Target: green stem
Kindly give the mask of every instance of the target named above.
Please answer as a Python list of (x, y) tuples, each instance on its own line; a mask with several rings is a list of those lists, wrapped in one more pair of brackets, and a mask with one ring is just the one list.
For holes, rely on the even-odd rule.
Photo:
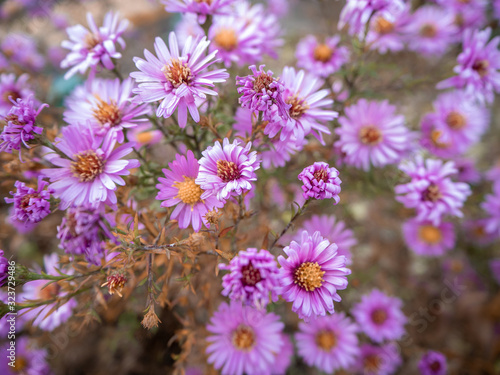
[(304, 213), (311, 199), (307, 199), (302, 207), (299, 208), (293, 217), (292, 217), (287, 225), (281, 232), (273, 241), (269, 249), (270, 250), (274, 247), (279, 240), (289, 229), (292, 225), (295, 220)]

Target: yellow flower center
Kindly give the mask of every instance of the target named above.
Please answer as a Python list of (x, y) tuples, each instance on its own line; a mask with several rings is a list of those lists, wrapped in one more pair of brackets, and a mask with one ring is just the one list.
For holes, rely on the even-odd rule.
[(434, 129), (434, 130), (431, 131), (430, 138), (432, 143), (435, 147), (442, 148), (446, 148), (450, 145), (448, 143), (442, 142), (439, 139), (441, 138), (442, 132), (439, 130)]
[(91, 49), (95, 47), (98, 43), (99, 45), (100, 40), (99, 36), (95, 35), (94, 34), (89, 32), (90, 33), (87, 33), (84, 39), (84, 44), (87, 49)]
[(169, 65), (165, 65), (162, 69), (166, 79), (176, 88), (184, 84), (189, 85), (193, 78), (191, 70), (186, 63), (184, 63), (177, 59), (172, 59)]
[(309, 292), (313, 291), (317, 288), (321, 287), (323, 282), (323, 276), (325, 273), (318, 264), (317, 262), (305, 262), (300, 265), (294, 272), (294, 283), (298, 284), (302, 288)]
[(335, 335), (332, 331), (328, 330), (320, 330), (316, 335), (316, 336), (315, 340), (318, 347), (327, 352), (328, 352), (337, 345), (337, 339)]
[(192, 206), (200, 201), (201, 201), (201, 195), (204, 193), (200, 186), (195, 183), (195, 179), (184, 176), (184, 181), (180, 182), (177, 181), (172, 185), (178, 189), (178, 193), (176, 198), (180, 199), (183, 203), (188, 204)]
[(441, 242), (442, 238), (442, 233), (440, 229), (439, 228), (432, 225), (422, 225), (419, 229), (419, 235), (420, 239), (429, 244), (437, 244)]
[(234, 30), (229, 28), (223, 28), (218, 31), (214, 37), (214, 42), (223, 49), (227, 51), (233, 51), (238, 45), (238, 39), (236, 34)]
[(375, 22), (374, 28), (375, 32), (382, 35), (391, 33), (394, 29), (394, 23), (391, 22), (382, 17), (378, 17)]
[(98, 102), (97, 106), (93, 111), (94, 118), (102, 125), (108, 124), (112, 127), (119, 125), (122, 117), (122, 114), (115, 101), (111, 100), (110, 103), (104, 101), (96, 96)]
[(232, 337), (232, 342), (235, 348), (243, 351), (247, 351), (251, 350), (255, 343), (255, 337), (254, 332), (252, 328), (242, 324), (238, 326), (238, 328), (233, 332)]
[(446, 122), (451, 129), (457, 130), (461, 129), (466, 125), (466, 121), (465, 117), (461, 114), (455, 111), (451, 111), (446, 118)]
[(332, 56), (334, 51), (327, 45), (325, 44), (318, 44), (315, 48), (313, 54), (315, 60), (318, 61), (325, 63), (329, 61), (330, 60)]
[(383, 138), (382, 134), (378, 128), (372, 125), (368, 125), (370, 126), (365, 126), (360, 129), (359, 132), (359, 137), (360, 139), (363, 144), (372, 145), (372, 146), (377, 144), (381, 142)]
[(138, 143), (148, 143), (152, 141), (153, 137), (153, 132), (149, 131), (145, 131), (147, 132), (142, 132), (136, 135)]
[(87, 150), (74, 155), (75, 161), (71, 162), (71, 166), (70, 168), (73, 174), (73, 176), (79, 178), (80, 182), (89, 182), (95, 180), (96, 177), (103, 172), (104, 164), (102, 158), (96, 154), (93, 150)]
[(300, 99), (296, 93), (295, 95), (286, 99), (286, 103), (291, 105), (290, 109), (289, 110), (290, 117), (294, 119), (297, 119), (301, 118), (304, 113), (310, 108), (308, 104), (304, 99), (301, 98)]

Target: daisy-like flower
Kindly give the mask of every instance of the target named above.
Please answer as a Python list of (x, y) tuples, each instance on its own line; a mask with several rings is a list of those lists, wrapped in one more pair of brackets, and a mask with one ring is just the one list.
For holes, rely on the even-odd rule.
[(264, 133), (273, 138), (280, 132), (280, 140), (283, 141), (290, 139), (293, 135), (299, 145), (303, 143), (305, 136), (311, 133), (323, 143), (322, 134), (330, 134), (330, 131), (324, 123), (331, 121), (339, 115), (336, 111), (325, 109), (332, 106), (333, 100), (326, 97), (330, 94), (328, 90), (320, 90), (324, 82), (312, 75), (306, 73), (302, 70), (296, 72), (294, 68), (284, 67), (281, 81), (284, 85), (285, 89), (282, 95), (284, 102), (290, 106), (288, 110), (289, 115), (285, 120), (277, 113), (265, 128)]
[(486, 21), (485, 12), (488, 5), (488, 0), (437, 0), (436, 2), (449, 12), (453, 13), (455, 19), (455, 23), (459, 28), (461, 32), (469, 28), (476, 29), (482, 28)]
[(70, 124), (89, 124), (93, 129), (95, 134), (102, 137), (111, 130), (117, 132), (118, 136), (117, 140), (120, 144), (124, 141), (123, 129), (134, 128), (139, 123), (146, 120), (137, 118), (149, 113), (149, 106), (146, 104), (139, 105), (135, 103), (131, 102), (134, 83), (129, 77), (122, 82), (118, 79), (113, 80), (105, 79), (95, 79), (76, 89), (66, 103), (66, 110), (64, 113), (64, 120)]
[(44, 188), (49, 184), (40, 177), (39, 176), (37, 189), (26, 186), (25, 182), (17, 181), (15, 182), (16, 192), (9, 192), (14, 197), (10, 198), (4, 198), (7, 204), (13, 203), (15, 219), (20, 221), (27, 222), (38, 223), (51, 212), (50, 207), (50, 195), (52, 191)]
[(453, 224), (449, 222), (442, 222), (438, 225), (434, 225), (428, 221), (420, 221), (412, 219), (403, 224), (402, 229), (405, 241), (408, 247), (413, 250), (416, 254), (424, 256), (440, 256), (444, 254), (455, 246), (455, 234)]
[(452, 181), (450, 177), (457, 172), (455, 165), (452, 161), (444, 162), (440, 160), (424, 159), (419, 155), (414, 160), (400, 165), (399, 169), (408, 175), (412, 180), (408, 183), (395, 186), (396, 199), (406, 207), (416, 209), (417, 215), (415, 220), (422, 221), (427, 220), (436, 225), (440, 224), (442, 216), (447, 215), (459, 217), (463, 216), (461, 209), (468, 196), (472, 193), (469, 185), (465, 183)]
[(4, 55), (8, 57), (10, 61), (23, 67), (31, 70), (38, 71), (43, 67), (45, 60), (43, 56), (38, 53), (36, 42), (31, 36), (21, 33), (8, 33), (0, 44), (0, 49)]
[(483, 219), (469, 220), (465, 221), (464, 228), (467, 234), (466, 238), (468, 242), (481, 246), (485, 246), (490, 244), (498, 238), (499, 234), (494, 232), (488, 233), (485, 228), (490, 221), (488, 218), (481, 218)]
[(214, 146), (209, 146), (206, 150), (202, 152), (203, 157), (199, 161), (200, 168), (198, 176), (195, 181), (205, 192), (200, 196), (204, 199), (214, 193), (220, 201), (224, 201), (233, 195), (240, 195), (252, 189), (251, 182), (257, 180), (255, 171), (260, 168), (260, 159), (255, 151), (249, 152), (252, 145), (250, 141), (244, 148), (237, 139), (230, 144), (229, 139), (225, 138), (222, 145), (216, 141)]
[(341, 137), (334, 145), (344, 153), (343, 161), (347, 164), (368, 171), (371, 165), (375, 167), (381, 167), (399, 162), (403, 156), (411, 150), (414, 136), (406, 127), (404, 116), (395, 114), (396, 108), (387, 101), (378, 102), (361, 99), (356, 103), (345, 108), (345, 115), (339, 118), (340, 127), (334, 131)]
[(418, 365), (419, 370), (421, 375), (447, 375), (447, 368), (446, 357), (440, 352), (430, 350), (425, 353), (422, 357)]
[(369, 29), (366, 40), (370, 49), (376, 50), (380, 53), (384, 54), (389, 51), (395, 52), (403, 50), (405, 41), (404, 35), (404, 30), (410, 19), (410, 8), (409, 4), (404, 4), (404, 7), (400, 7), (397, 3), (394, 7), (391, 6), (386, 9), (375, 14), (370, 22)]
[(335, 168), (330, 166), (325, 162), (315, 162), (314, 164), (307, 167), (298, 175), (298, 179), (302, 182), (303, 195), (304, 199), (316, 199), (320, 200), (327, 199), (334, 199), (335, 203), (334, 204), (338, 203), (340, 199), (339, 194), (341, 190), (340, 184), (342, 183), (339, 177), (339, 171)]
[[(313, 215), (311, 218), (303, 222), (301, 229), (313, 233), (318, 230), (322, 236), (331, 242), (335, 243), (338, 248), (338, 255), (345, 256), (346, 258), (346, 264), (352, 264), (350, 248), (357, 245), (357, 241), (352, 231), (346, 227), (345, 222), (337, 219), (334, 215)], [(300, 240), (299, 234), (295, 236), (295, 240)]]
[(370, 339), (380, 344), (386, 340), (398, 340), (404, 335), (405, 331), (404, 326), (407, 320), (401, 309), (402, 305), (402, 301), (398, 298), (388, 296), (379, 290), (375, 289), (368, 294), (363, 295), (360, 302), (353, 307), (352, 313), (361, 329)]
[(274, 116), (276, 111), (279, 117), (283, 119), (287, 119), (290, 106), (284, 102), (282, 95), (284, 88), (283, 83), (278, 79), (273, 77), (273, 71), (266, 72), (262, 69), (266, 66), (261, 64), (258, 71), (254, 64), (250, 68), (253, 74), (243, 77), (236, 77), (237, 89), (238, 93), (242, 96), (238, 99), (242, 107), (250, 109), (253, 112), (262, 112), (264, 120), (269, 121)]
[(139, 83), (138, 88), (133, 90), (143, 102), (149, 103), (161, 101), (155, 114), (159, 117), (169, 118), (178, 108), (178, 121), (181, 128), (185, 127), (187, 123), (187, 115), (188, 111), (195, 122), (199, 122), (200, 116), (198, 109), (206, 95), (218, 95), (215, 91), (207, 87), (214, 87), (214, 82), (224, 82), (229, 76), (225, 69), (218, 69), (210, 71), (205, 70), (219, 60), (215, 58), (217, 50), (205, 56), (205, 51), (211, 43), (204, 37), (195, 39), (188, 37), (180, 54), (176, 34), (172, 31), (169, 36), (169, 49), (161, 38), (157, 37), (154, 46), (157, 57), (147, 50), (143, 50), (146, 60), (134, 56), (135, 65), (140, 71), (133, 72), (129, 75)]
[[(44, 349), (39, 349), (32, 346), (26, 336), (22, 336), (20, 337), (16, 338), (14, 367), (8, 364), (11, 362), (5, 358), (0, 362), (0, 373), (4, 375), (17, 375), (21, 374), (34, 375), (51, 375), (53, 373), (46, 359), (47, 355), (47, 351)], [(10, 353), (10, 342), (6, 341), (0, 348), (3, 353)]]
[(116, 67), (113, 59), (118, 59), (123, 56), (115, 49), (118, 43), (123, 50), (125, 47), (125, 42), (121, 36), (128, 26), (129, 21), (125, 19), (120, 20), (120, 16), (118, 13), (108, 12), (105, 16), (102, 27), (98, 27), (95, 22), (91, 13), (87, 13), (87, 21), (89, 29), (81, 25), (72, 26), (66, 29), (69, 39), (62, 42), (62, 47), (71, 51), (61, 63), (61, 68), (65, 69), (70, 68), (65, 75), (66, 80), (77, 73), (84, 74), (89, 69), (93, 75), (99, 65), (110, 71)]
[(7, 258), (5, 258), (4, 253), (4, 251), (0, 249), (0, 286), (2, 286), (7, 278), (8, 267), (9, 263)]
[(186, 228), (191, 225), (196, 233), (201, 229), (202, 223), (208, 227), (209, 225), (204, 217), (207, 212), (216, 208), (220, 208), (224, 205), (213, 194), (209, 194), (202, 198), (204, 191), (195, 181), (199, 174), (199, 164), (192, 151), (188, 150), (186, 156), (177, 154), (174, 161), (169, 164), (169, 169), (162, 169), (165, 178), (159, 177), (156, 187), (159, 191), (155, 199), (162, 201), (161, 206), (166, 207), (176, 206), (169, 219), (177, 219), (180, 228)]
[(21, 159), (21, 152), (20, 152), (22, 144), (27, 148), (30, 148), (28, 144), (38, 134), (42, 134), (43, 128), (36, 126), (36, 119), (38, 115), (44, 107), (48, 107), (48, 104), (41, 104), (38, 109), (34, 109), (36, 104), (32, 96), (25, 99), (18, 98), (9, 111), (4, 119), (6, 123), (0, 136), (0, 151), (12, 153), (12, 150), (18, 150), (20, 159)]
[(102, 205), (97, 207), (90, 205), (70, 207), (67, 211), (65, 216), (62, 220), (61, 225), (57, 227), (58, 232), (57, 237), (60, 241), (59, 247), (67, 253), (75, 255), (84, 255), (86, 260), (90, 263), (98, 265), (105, 254), (104, 240), (108, 240), (115, 241), (115, 238), (107, 227), (106, 222), (112, 222), (112, 216), (104, 213), (104, 208)]
[[(29, 97), (34, 96), (34, 94), (27, 82), (29, 78), (29, 74), (24, 74), (18, 77), (13, 74), (0, 74), (0, 117), (7, 116), (13, 105), (13, 103), (18, 102), (18, 99), (28, 100)], [(35, 101), (35, 105), (40, 104)]]
[(380, 346), (376, 346), (368, 344), (363, 344), (361, 347), (361, 354), (355, 366), (356, 374), (371, 375), (390, 375), (394, 374), (399, 366), (401, 365), (402, 361), (401, 357), (395, 344), (390, 343)]
[(275, 303), (278, 299), (279, 289), (280, 285), (279, 280), (279, 272), (275, 258), (266, 250), (262, 249), (259, 251), (255, 248), (249, 248), (245, 251), (241, 251), (232, 259), (228, 265), (224, 264), (219, 264), (219, 269), (231, 271), (223, 277), (222, 284), (223, 288), (222, 295), (255, 307), (263, 310), (269, 302), (270, 298)]
[(426, 5), (417, 9), (410, 19), (405, 29), (407, 36), (409, 49), (427, 56), (439, 56), (444, 54), (449, 47), (456, 39), (458, 29), (455, 24), (455, 20), (453, 14), (440, 7), (431, 5)]
[(338, 71), (343, 65), (349, 61), (349, 51), (347, 47), (339, 46), (340, 37), (336, 36), (325, 38), (324, 43), (320, 43), (315, 36), (309, 35), (299, 41), (296, 50), (297, 66), (306, 69), (307, 71), (320, 77), (326, 77)]
[(102, 202), (109, 205), (115, 205), (117, 201), (116, 193), (117, 185), (126, 185), (121, 176), (130, 174), (129, 170), (140, 165), (138, 160), (134, 159), (127, 160), (121, 159), (132, 151), (132, 144), (128, 143), (116, 148), (117, 134), (113, 132), (108, 132), (104, 138), (95, 138), (90, 129), (75, 125), (62, 128), (62, 138), (56, 138), (57, 148), (68, 157), (64, 158), (55, 153), (50, 153), (44, 157), (57, 167), (43, 169), (42, 174), (50, 178), (51, 184), (49, 188), (54, 190), (54, 195), (61, 199), (60, 208), (64, 210), (72, 204), (78, 205), (87, 204), (98, 204)]
[(491, 32), (491, 29), (479, 30), (470, 29), (465, 31), (463, 35), (462, 47), (463, 49), (457, 58), (458, 65), (455, 66), (454, 71), (456, 75), (437, 84), (437, 89), (451, 88), (464, 89), (466, 93), (475, 98), (481, 103), (492, 103), (494, 99), (494, 92), (500, 92), (500, 51), (497, 49), (500, 42), (500, 37), (497, 36), (490, 40)]
[[(56, 300), (52, 303), (43, 305), (29, 310), (25, 315), (28, 320), (34, 319), (33, 325), (47, 331), (51, 331), (65, 322), (71, 317), (73, 308), (78, 304), (75, 299), (70, 299), (65, 303), (58, 306)], [(67, 294), (61, 291), (61, 285), (57, 282), (52, 282), (48, 283), (47, 280), (34, 280), (24, 285), (21, 297), (21, 301), (25, 300), (40, 300), (44, 301), (63, 298)], [(57, 253), (51, 253), (53, 254), (44, 256), (44, 267), (47, 274), (56, 276), (60, 275), (57, 271), (59, 260)]]
[(230, 13), (230, 6), (235, 0), (162, 0), (161, 2), (165, 5), (165, 9), (167, 12), (178, 13), (193, 13), (197, 15), (199, 24), (204, 24), (208, 15), (225, 14)]
[(481, 137), (487, 129), (489, 121), (489, 111), (485, 108), (474, 103), (468, 95), (462, 91), (456, 91), (445, 93), (440, 95), (433, 104), (434, 108), (434, 112), (425, 116), (422, 122), (422, 130), (424, 135), (421, 141), (422, 145), (439, 157), (448, 158), (463, 154), (472, 145), (479, 141)]
[(347, 288), (347, 276), (352, 272), (345, 265), (345, 257), (337, 254), (337, 245), (323, 238), (318, 230), (311, 236), (307, 231), (303, 231), (300, 242), (293, 241), (283, 249), (287, 256), (286, 260), (281, 254), (277, 259), (281, 266), (280, 273), (280, 281), (282, 288), (282, 296), (286, 301), (293, 302), (292, 310), (298, 314), (300, 318), (305, 319), (312, 317), (323, 316), (327, 313), (334, 313), (334, 301), (340, 302), (341, 298), (336, 291)]
[(500, 236), (500, 184), (495, 185), (493, 190), (493, 194), (489, 194), (485, 196), (485, 201), (481, 203), (481, 208), (487, 213), (488, 217), (487, 217), (484, 229), (488, 233), (496, 235), (497, 237)]
[(260, 311), (233, 301), (230, 305), (222, 303), (212, 317), (207, 329), (212, 335), (206, 338), (209, 344), (206, 350), (209, 357), (207, 361), (224, 374), (240, 375), (244, 374), (253, 375), (270, 375), (272, 367), (275, 361), (275, 353), (280, 353), (283, 343), (281, 336), (284, 325), (276, 314)]
[(330, 316), (320, 317), (308, 323), (303, 322), (299, 323), (299, 332), (295, 334), (299, 355), (308, 365), (317, 367), (321, 371), (330, 374), (341, 368), (347, 369), (354, 364), (359, 353), (358, 339), (356, 334), (359, 328), (343, 313), (338, 313)]

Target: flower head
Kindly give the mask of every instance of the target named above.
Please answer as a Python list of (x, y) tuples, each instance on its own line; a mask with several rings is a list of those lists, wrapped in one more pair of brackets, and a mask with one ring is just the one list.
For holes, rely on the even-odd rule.
[(105, 16), (102, 27), (98, 27), (95, 22), (91, 13), (87, 13), (87, 22), (90, 28), (88, 29), (81, 25), (72, 26), (66, 29), (70, 40), (66, 40), (62, 42), (62, 47), (71, 50), (61, 64), (62, 69), (70, 68), (64, 77), (68, 79), (76, 73), (84, 74), (90, 68), (91, 72), (95, 73), (97, 67), (101, 66), (106, 69), (111, 70), (115, 68), (115, 64), (113, 60), (121, 58), (121, 53), (117, 52), (116, 47), (117, 42), (123, 50), (125, 47), (125, 42), (121, 36), (128, 26), (129, 22), (125, 19), (120, 20), (119, 13), (108, 12)]
[(329, 91), (325, 89), (320, 90), (324, 82), (312, 75), (306, 73), (302, 70), (296, 73), (295, 68), (285, 67), (281, 79), (285, 89), (282, 94), (283, 101), (289, 106), (287, 118), (283, 118), (277, 113), (269, 122), (265, 128), (264, 133), (274, 138), (280, 131), (280, 141), (286, 141), (293, 137), (297, 145), (301, 145), (304, 141), (305, 136), (312, 133), (323, 143), (322, 134), (331, 134), (325, 123), (331, 121), (338, 116), (337, 112), (328, 109), (333, 103), (332, 99), (327, 98)]
[(203, 157), (199, 161), (200, 168), (198, 176), (195, 181), (205, 192), (201, 196), (202, 199), (212, 194), (216, 194), (218, 200), (223, 201), (233, 195), (240, 195), (244, 192), (252, 189), (251, 181), (256, 181), (256, 176), (255, 171), (260, 168), (260, 160), (257, 155), (256, 151), (250, 152), (251, 146), (250, 141), (244, 148), (237, 139), (231, 144), (227, 138), (224, 138), (222, 146), (217, 140), (214, 146), (209, 146), (206, 150), (202, 152)]
[(236, 77), (236, 82), (240, 87), (237, 88), (238, 93), (243, 95), (238, 99), (241, 106), (249, 109), (253, 112), (262, 112), (264, 120), (268, 121), (275, 115), (274, 112), (277, 112), (278, 116), (284, 119), (288, 119), (288, 112), (290, 105), (285, 103), (282, 96), (284, 89), (284, 85), (279, 79), (273, 77), (273, 71), (266, 72), (262, 69), (266, 66), (261, 64), (258, 71), (254, 64), (250, 68), (253, 74), (243, 77)]
[(195, 122), (200, 122), (200, 115), (198, 109), (206, 95), (218, 95), (215, 91), (205, 86), (214, 87), (214, 82), (224, 82), (229, 76), (225, 69), (218, 69), (210, 71), (205, 70), (218, 61), (215, 57), (218, 51), (214, 51), (205, 57), (205, 51), (211, 43), (204, 37), (195, 39), (188, 37), (181, 52), (180, 52), (175, 32), (170, 32), (169, 37), (169, 49), (161, 38), (157, 37), (154, 46), (158, 58), (147, 50), (144, 51), (146, 60), (137, 57), (133, 58), (136, 66), (140, 71), (133, 72), (129, 75), (139, 83), (138, 88), (133, 90), (143, 102), (150, 103), (160, 101), (156, 113), (158, 117), (170, 118), (176, 109), (178, 110), (178, 121), (181, 128), (185, 127), (187, 123), (187, 115), (188, 111)]
[(404, 116), (395, 114), (396, 108), (387, 101), (378, 102), (361, 99), (356, 103), (345, 108), (345, 115), (339, 118), (340, 127), (334, 131), (341, 137), (335, 144), (345, 155), (343, 159), (346, 164), (369, 171), (371, 165), (379, 167), (399, 162), (403, 156), (411, 150), (414, 136), (405, 126)]
[(410, 13), (410, 6), (406, 3), (402, 8), (399, 4), (395, 3), (394, 6), (390, 6), (374, 15), (371, 19), (366, 39), (370, 49), (376, 50), (380, 53), (384, 54), (388, 51), (392, 51), (394, 52), (401, 51), (404, 47), (405, 38), (404, 34), (404, 30), (411, 18)]
[(436, 87), (440, 89), (454, 87), (452, 88), (464, 89), (466, 93), (475, 98), (481, 103), (492, 103), (494, 99), (494, 93), (500, 91), (500, 52), (497, 47), (500, 42), (500, 37), (497, 36), (490, 40), (491, 30), (492, 29), (488, 28), (484, 30), (470, 29), (464, 31), (462, 44), (463, 48), (457, 59), (458, 65), (455, 66), (454, 71), (456, 75), (441, 82)]
[(401, 338), (405, 332), (404, 327), (407, 319), (401, 310), (402, 302), (399, 298), (386, 296), (386, 294), (374, 288), (374, 290), (368, 294), (362, 296), (361, 301), (353, 307), (352, 312), (358, 324), (363, 332), (372, 340), (378, 343), (384, 342), (386, 340), (397, 340)]
[(335, 168), (330, 166), (325, 162), (315, 162), (314, 164), (307, 167), (298, 175), (298, 179), (302, 182), (303, 197), (307, 200), (312, 198), (321, 200), (326, 199), (334, 199), (335, 203), (334, 204), (338, 203), (340, 199), (338, 194), (340, 193), (341, 189), (340, 185), (342, 182), (339, 177), (339, 171)]
[(159, 177), (156, 187), (159, 191), (155, 199), (162, 201), (161, 206), (168, 207), (177, 206), (171, 215), (170, 219), (177, 219), (180, 228), (187, 228), (190, 224), (197, 233), (201, 229), (202, 223), (209, 226), (204, 217), (207, 213), (215, 208), (220, 208), (224, 205), (213, 194), (209, 194), (202, 198), (204, 191), (195, 181), (198, 177), (199, 173), (199, 164), (192, 151), (188, 150), (186, 156), (177, 154), (174, 161), (169, 164), (169, 169), (163, 169), (165, 178)]
[(318, 230), (311, 236), (307, 231), (303, 231), (300, 242), (293, 241), (283, 249), (288, 258), (279, 255), (278, 260), (281, 266), (280, 273), (280, 280), (282, 288), (282, 295), (285, 300), (293, 303), (292, 310), (298, 314), (300, 318), (307, 319), (318, 316), (325, 316), (326, 312), (333, 313), (334, 309), (333, 301), (339, 302), (341, 298), (336, 291), (347, 288), (347, 276), (352, 272), (345, 267), (345, 257), (337, 254), (337, 245), (323, 238)]
[(125, 181), (120, 177), (131, 173), (129, 169), (139, 167), (139, 161), (134, 159), (128, 160), (121, 159), (132, 151), (132, 144), (128, 143), (116, 148), (117, 134), (113, 132), (108, 132), (104, 138), (95, 138), (91, 130), (82, 126), (73, 125), (62, 128), (62, 139), (55, 139), (59, 141), (57, 148), (68, 157), (64, 158), (54, 153), (46, 155), (52, 164), (56, 165), (56, 168), (43, 169), (43, 174), (51, 179), (50, 188), (54, 190), (54, 196), (61, 198), (61, 209), (65, 209), (71, 205), (94, 204), (105, 203), (112, 206), (117, 203), (116, 193), (117, 185), (125, 185)]
[(275, 353), (279, 353), (283, 343), (281, 336), (284, 325), (276, 314), (260, 311), (233, 301), (230, 305), (222, 303), (212, 317), (207, 329), (212, 335), (206, 338), (209, 344), (206, 350), (209, 357), (208, 362), (213, 364), (216, 369), (220, 369), (223, 374), (241, 375), (245, 373), (249, 375), (270, 375), (275, 361)]
[(229, 13), (230, 8), (229, 6), (236, 0), (163, 0), (161, 1), (165, 6), (165, 11), (173, 13), (177, 12), (184, 13), (195, 13), (198, 17), (198, 21), (201, 25), (205, 23), (207, 16), (212, 15)]
[(333, 373), (340, 368), (347, 369), (354, 364), (359, 353), (358, 339), (356, 334), (359, 328), (343, 313), (336, 313), (336, 314), (317, 318), (309, 323), (299, 322), (299, 332), (295, 334), (295, 339), (297, 343), (298, 353), (308, 365), (315, 366), (320, 370), (326, 373)]
[(21, 33), (8, 33), (0, 44), (0, 49), (6, 57), (7, 56), (14, 63), (31, 70), (38, 71), (42, 68), (45, 62), (44, 57), (38, 53), (36, 42), (31, 36)]
[(442, 353), (435, 351), (430, 350), (425, 353), (422, 357), (418, 365), (419, 370), (421, 375), (447, 375), (447, 368), (446, 357)]
[(134, 85), (133, 81), (129, 77), (122, 82), (118, 79), (113, 80), (107, 79), (95, 79), (89, 82), (84, 86), (78, 87), (67, 101), (66, 105), (67, 109), (64, 113), (64, 120), (70, 124), (90, 124), (93, 130), (95, 135), (103, 137), (110, 131), (116, 131), (118, 136), (116, 140), (120, 143), (124, 141), (123, 129), (134, 128), (140, 122), (145, 121), (145, 119), (138, 119), (138, 117), (149, 113), (149, 107), (145, 104), (139, 105), (135, 103), (131, 102)]
[(16, 192), (9, 192), (14, 197), (10, 198), (5, 198), (6, 203), (13, 203), (15, 219), (24, 222), (38, 223), (51, 212), (50, 207), (50, 196), (52, 192), (50, 189), (44, 189), (49, 184), (40, 177), (39, 176), (37, 189), (26, 186), (25, 182), (17, 181), (15, 182)]
[(390, 375), (394, 374), (397, 368), (401, 365), (402, 361), (401, 357), (395, 344), (389, 343), (381, 346), (377, 346), (366, 344), (361, 345), (361, 355), (356, 364), (355, 368), (364, 375)]
[[(0, 361), (0, 373), (4, 375), (17, 375), (21, 374), (36, 375), (49, 375), (53, 374), (52, 370), (47, 362), (47, 350), (36, 348), (30, 342), (26, 336), (22, 336), (16, 339), (15, 352), (16, 354), (14, 363), (14, 367), (12, 367), (7, 359)], [(9, 353), (11, 342), (5, 341), (0, 348), (3, 353)]]
[(455, 247), (455, 234), (453, 224), (449, 222), (442, 222), (438, 225), (434, 225), (429, 221), (422, 221), (411, 219), (404, 223), (402, 228), (406, 245), (417, 254), (423, 256), (441, 256), (447, 251)]
[[(16, 150), (20, 151), (23, 143), (26, 148), (30, 148), (27, 144), (36, 137), (34, 135), (43, 133), (43, 128), (36, 126), (36, 118), (43, 108), (49, 106), (45, 104), (40, 105), (38, 109), (35, 109), (35, 101), (32, 96), (25, 99), (18, 98), (7, 114), (4, 119), (6, 123), (0, 136), (0, 151), (12, 153), (12, 150)], [(21, 159), (21, 154), (19, 151), (19, 156)]]
[[(30, 310), (25, 314), (27, 319), (34, 319), (33, 324), (43, 330), (51, 331), (65, 322), (71, 317), (73, 308), (78, 304), (75, 299), (69, 299), (66, 303), (62, 304), (58, 301), (36, 307)], [(67, 294), (61, 291), (61, 285), (56, 282), (47, 282), (47, 280), (34, 280), (24, 285), (21, 300), (40, 300), (44, 301), (51, 300), (58, 300)], [(44, 256), (44, 260), (45, 272), (50, 275), (56, 276), (60, 274), (57, 271), (59, 260), (58, 254), (52, 253), (53, 254)]]
[(462, 182), (455, 182), (449, 177), (457, 172), (453, 161), (445, 162), (438, 160), (428, 159), (424, 160), (421, 156), (417, 156), (415, 160), (400, 165), (400, 170), (404, 172), (411, 178), (410, 182), (395, 186), (395, 192), (399, 195), (395, 198), (409, 208), (415, 208), (417, 212), (416, 220), (421, 221), (427, 220), (437, 226), (441, 221), (442, 216), (447, 215), (461, 217), (463, 216), (461, 209), (466, 199), (471, 193), (470, 186)]
[(297, 66), (306, 69), (307, 71), (320, 77), (326, 77), (338, 71), (343, 65), (349, 61), (349, 51), (347, 47), (339, 46), (340, 38), (338, 35), (324, 39), (324, 43), (320, 43), (315, 36), (309, 35), (299, 41), (296, 51)]
[(71, 206), (67, 211), (65, 216), (62, 220), (61, 225), (57, 227), (58, 232), (57, 237), (60, 241), (59, 247), (67, 253), (75, 255), (84, 255), (86, 260), (91, 263), (98, 265), (105, 254), (104, 240), (116, 240), (106, 225), (105, 221), (112, 221), (110, 215), (105, 215), (103, 206), (96, 207), (91, 205)]
[[(23, 99), (23, 103), (27, 104), (29, 102), (28, 98), (34, 96), (34, 94), (27, 82), (29, 76), (27, 73), (17, 77), (13, 74), (0, 74), (0, 117), (4, 117), (8, 115), (9, 111), (11, 111), (13, 104), (18, 103), (18, 99)], [(35, 99), (33, 106), (39, 104)]]
[(219, 269), (230, 271), (230, 273), (224, 275), (222, 283), (223, 288), (222, 295), (227, 296), (233, 300), (241, 301), (246, 304), (251, 305), (260, 309), (265, 308), (269, 302), (270, 296), (273, 302), (277, 301), (280, 287), (279, 278), (279, 272), (275, 258), (266, 250), (261, 249), (259, 252), (256, 248), (249, 248), (245, 251), (241, 251), (232, 259), (228, 265), (223, 264), (219, 264)]

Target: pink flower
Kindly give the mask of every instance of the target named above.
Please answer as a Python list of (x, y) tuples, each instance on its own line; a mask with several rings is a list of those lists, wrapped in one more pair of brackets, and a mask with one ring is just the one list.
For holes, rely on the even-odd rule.
[(306, 200), (311, 198), (320, 200), (327, 199), (334, 199), (335, 203), (334, 204), (338, 203), (340, 199), (338, 194), (340, 193), (341, 189), (340, 185), (342, 182), (339, 177), (339, 173), (337, 169), (329, 166), (326, 162), (315, 162), (314, 164), (307, 167), (298, 175), (298, 178), (302, 183), (303, 196)]

